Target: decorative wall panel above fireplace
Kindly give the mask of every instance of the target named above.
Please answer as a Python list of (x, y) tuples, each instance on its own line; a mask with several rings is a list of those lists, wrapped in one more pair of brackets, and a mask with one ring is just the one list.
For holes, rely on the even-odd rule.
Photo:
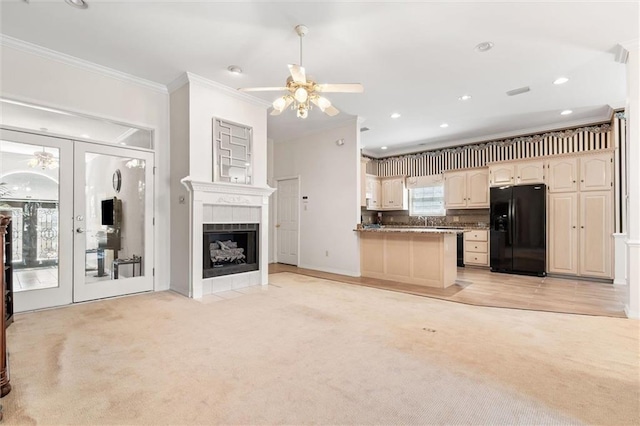
[(217, 182), (226, 182), (244, 184), (252, 184), (252, 128), (243, 125), (221, 120), (217, 118), (213, 120), (214, 128), (214, 162), (213, 180)]

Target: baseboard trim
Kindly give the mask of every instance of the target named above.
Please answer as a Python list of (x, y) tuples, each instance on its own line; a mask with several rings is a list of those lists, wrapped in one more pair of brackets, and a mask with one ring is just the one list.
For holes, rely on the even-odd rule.
[(330, 273), (348, 276), (353, 277), (360, 277), (360, 273), (352, 271), (330, 268), (323, 267), (312, 265), (299, 264), (298, 267), (301, 268)]

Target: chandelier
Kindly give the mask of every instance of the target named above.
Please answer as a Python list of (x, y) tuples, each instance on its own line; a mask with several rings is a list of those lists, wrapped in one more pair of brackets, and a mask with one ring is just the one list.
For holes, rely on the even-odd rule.
[(27, 163), (29, 167), (34, 168), (39, 168), (43, 170), (50, 169), (54, 169), (59, 167), (58, 159), (54, 157), (51, 153), (45, 151), (43, 146), (43, 150), (34, 152), (34, 158), (30, 159)]

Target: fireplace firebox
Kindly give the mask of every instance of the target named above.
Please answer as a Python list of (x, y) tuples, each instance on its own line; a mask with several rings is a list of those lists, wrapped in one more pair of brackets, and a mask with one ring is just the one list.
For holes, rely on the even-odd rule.
[(259, 224), (253, 223), (249, 224), (203, 224), (203, 278), (208, 278), (258, 270), (259, 248)]

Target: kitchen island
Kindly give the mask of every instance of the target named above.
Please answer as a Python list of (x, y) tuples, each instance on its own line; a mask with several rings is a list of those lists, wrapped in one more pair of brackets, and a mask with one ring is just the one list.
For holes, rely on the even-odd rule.
[(437, 288), (446, 288), (454, 284), (457, 276), (456, 255), (456, 234), (464, 231), (455, 229), (405, 228), (358, 228), (361, 254), (361, 276)]

